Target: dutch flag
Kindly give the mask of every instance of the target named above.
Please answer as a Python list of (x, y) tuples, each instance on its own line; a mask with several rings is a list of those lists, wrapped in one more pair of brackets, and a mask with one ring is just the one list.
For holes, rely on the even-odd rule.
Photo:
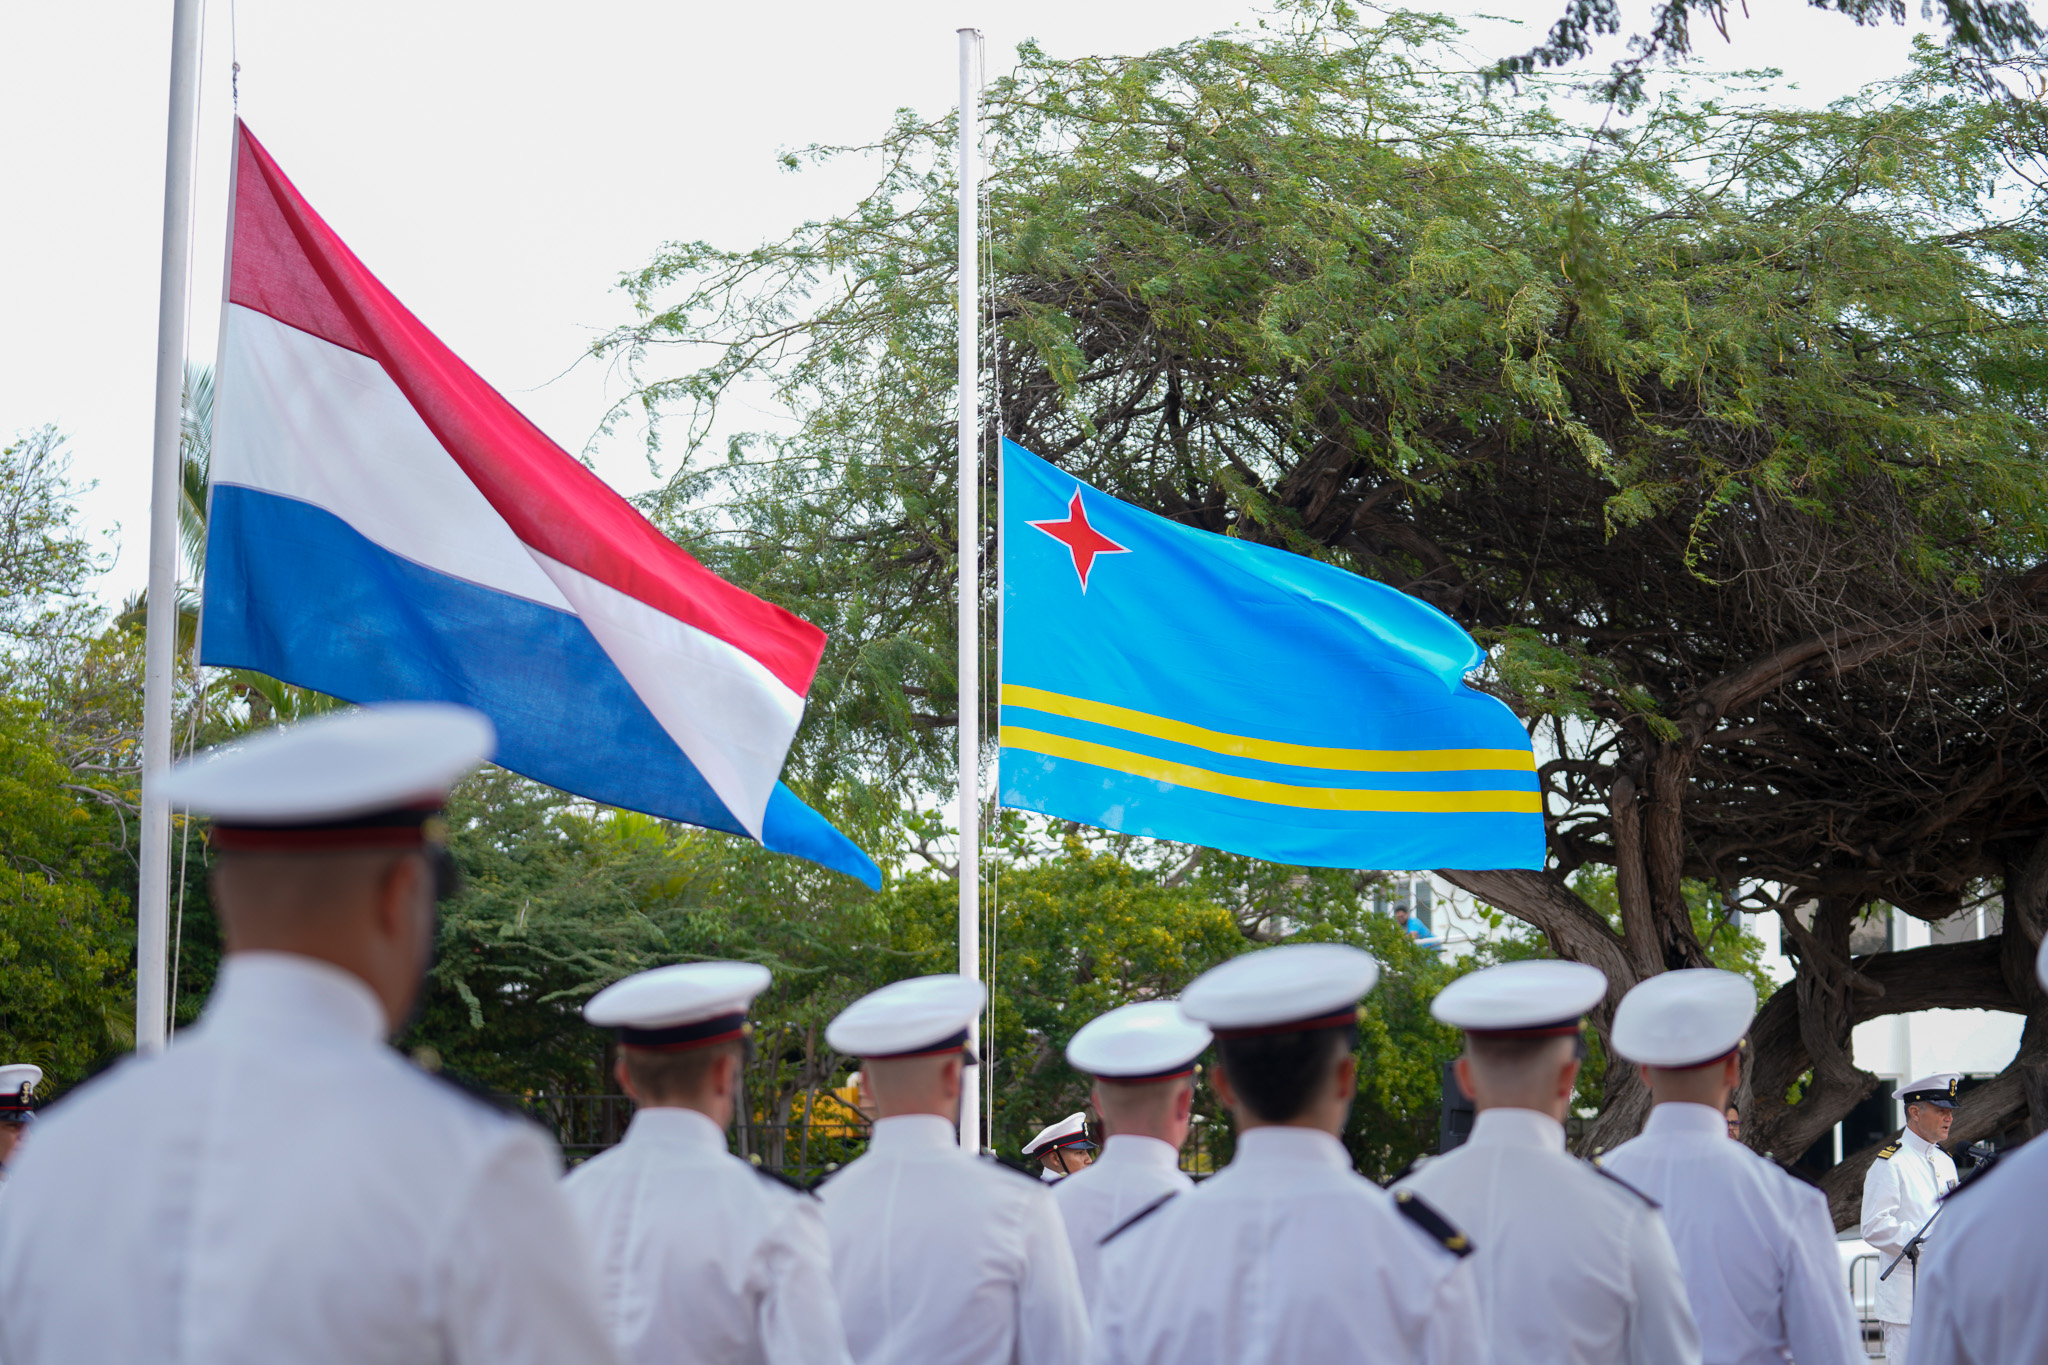
[(497, 724), (504, 767), (594, 801), (747, 836), (879, 885), (876, 865), (778, 780), (826, 639), (818, 628), (721, 580), (671, 541), (478, 377), (380, 284), (307, 203), (246, 128), (239, 129), (229, 284), (216, 403), (201, 662), (254, 669), (349, 701), (440, 700), (474, 706)]

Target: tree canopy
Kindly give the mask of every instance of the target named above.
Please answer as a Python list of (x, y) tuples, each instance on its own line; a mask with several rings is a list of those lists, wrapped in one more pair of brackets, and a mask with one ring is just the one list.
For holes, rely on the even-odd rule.
[[(1622, 127), (1576, 128), (1535, 83), (1488, 89), (1443, 57), (1448, 21), (1404, 13), (1370, 25), (1341, 10), (1248, 40), (1206, 39), (1136, 58), (1056, 61), (1032, 49), (986, 100), (990, 425), (1108, 492), (1198, 527), (1268, 542), (1378, 578), (1443, 608), (1490, 648), (1484, 681), (1525, 715), (1544, 750), (1552, 864), (1545, 873), (1444, 873), (1609, 973), (1614, 1000), (1643, 974), (1707, 960), (1690, 885), (1734, 908), (1780, 909), (1801, 976), (1764, 1011), (1750, 1140), (1796, 1156), (1875, 1084), (1849, 1060), (1849, 1029), (1862, 1017), (1961, 1001), (2040, 1015), (2040, 992), (2004, 963), (2039, 941), (2041, 916), (2010, 878), (2048, 828), (2039, 770), (2047, 616), (2041, 420), (2048, 365), (2042, 294), (2044, 126), (2032, 109), (1992, 97), (1925, 43), (1911, 73), (1818, 111), (1779, 108), (1759, 89), (1665, 88)], [(798, 754), (809, 780), (896, 793), (951, 780), (953, 492), (951, 123), (904, 118), (872, 147), (879, 183), (857, 207), (747, 252), (680, 243), (625, 281), (642, 315), (596, 348), (631, 373), (639, 412), (684, 422), (687, 456), (648, 509), (718, 570), (828, 626), (834, 638)], [(1940, 919), (1987, 886), (2007, 888), (2006, 931), (1966, 990), (1932, 955), (1851, 962), (1848, 930), (1873, 905)], [(799, 418), (792, 433), (732, 435), (719, 405), (748, 384), (764, 385)], [(1640, 1121), (1641, 1087), (1612, 1068), (1597, 1145)], [(2016, 1074), (1965, 1118), (1996, 1130), (2028, 1111)], [(1571, 873), (1592, 866), (1612, 873), (1614, 923), (1572, 888)]]

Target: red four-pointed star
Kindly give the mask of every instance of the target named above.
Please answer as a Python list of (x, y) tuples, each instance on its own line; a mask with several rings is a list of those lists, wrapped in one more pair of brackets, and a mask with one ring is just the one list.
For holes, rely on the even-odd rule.
[(1068, 505), (1068, 517), (1063, 520), (1032, 521), (1027, 523), (1063, 543), (1069, 550), (1084, 593), (1094, 560), (1098, 555), (1130, 553), (1128, 549), (1098, 532), (1087, 520), (1082, 502), (1081, 491), (1077, 486)]

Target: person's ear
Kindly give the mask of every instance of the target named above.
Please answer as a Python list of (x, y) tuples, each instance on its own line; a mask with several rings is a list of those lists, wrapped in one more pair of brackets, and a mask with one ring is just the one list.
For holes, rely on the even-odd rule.
[(1454, 1062), (1454, 1078), (1465, 1099), (1476, 1102), (1476, 1089), (1469, 1057), (1461, 1055)]
[(1182, 1086), (1176, 1100), (1173, 1112), (1176, 1123), (1188, 1120), (1191, 1114), (1194, 1091), (1192, 1078)]
[(736, 1094), (738, 1078), (743, 1059), (738, 1051), (728, 1051), (718, 1058), (713, 1070), (713, 1091), (721, 1095)]
[(1636, 1069), (1643, 1084), (1646, 1089), (1653, 1089), (1652, 1074), (1652, 1068), (1646, 1064), (1638, 1064)]
[(1723, 1082), (1732, 1092), (1740, 1086), (1742, 1074), (1742, 1055), (1739, 1050), (1731, 1053), (1724, 1061)]
[(1579, 1059), (1575, 1056), (1568, 1059), (1561, 1069), (1557, 1094), (1559, 1098), (1567, 1098), (1572, 1094), (1581, 1066)]
[(944, 1097), (949, 1101), (958, 1099), (962, 1092), (962, 1081), (964, 1069), (964, 1060), (960, 1054), (949, 1055), (941, 1071), (941, 1086)]
[(1341, 1057), (1335, 1070), (1335, 1097), (1348, 1102), (1355, 1097), (1357, 1089), (1357, 1060), (1356, 1055), (1346, 1051)]
[(416, 903), (421, 895), (424, 879), (423, 858), (411, 853), (393, 860), (380, 877), (374, 906), (375, 924), (380, 935), (389, 938), (411, 937), (417, 923)]
[(625, 1058), (621, 1055), (615, 1058), (613, 1070), (614, 1077), (622, 1092), (637, 1103), (642, 1099), (631, 1079)]

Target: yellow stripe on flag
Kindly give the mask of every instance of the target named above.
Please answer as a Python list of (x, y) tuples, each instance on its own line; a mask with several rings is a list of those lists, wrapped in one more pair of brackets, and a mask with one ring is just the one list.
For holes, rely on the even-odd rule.
[[(1002, 726), (999, 731), (1000, 746), (1081, 762), (1173, 786), (1275, 805), (1327, 810), (1396, 813), (1543, 813), (1541, 794), (1533, 791), (1395, 791), (1310, 787), (1223, 774), (1177, 762), (1024, 727)], [(1500, 753), (1513, 751), (1483, 750), (1462, 752)], [(1303, 746), (1278, 746), (1297, 750)], [(1011, 688), (1004, 688), (1006, 702)]]
[[(1004, 684), (1000, 691), (1001, 703), (1113, 727), (1229, 756), (1311, 768), (1368, 772), (1434, 772), (1482, 769), (1534, 772), (1533, 753), (1524, 749), (1457, 749), (1373, 750), (1317, 747), (1231, 735), (1125, 708), (1020, 685)], [(1431, 810), (1467, 808), (1416, 806), (1397, 809)], [(1380, 809), (1376, 807), (1334, 807), (1341, 809)]]

